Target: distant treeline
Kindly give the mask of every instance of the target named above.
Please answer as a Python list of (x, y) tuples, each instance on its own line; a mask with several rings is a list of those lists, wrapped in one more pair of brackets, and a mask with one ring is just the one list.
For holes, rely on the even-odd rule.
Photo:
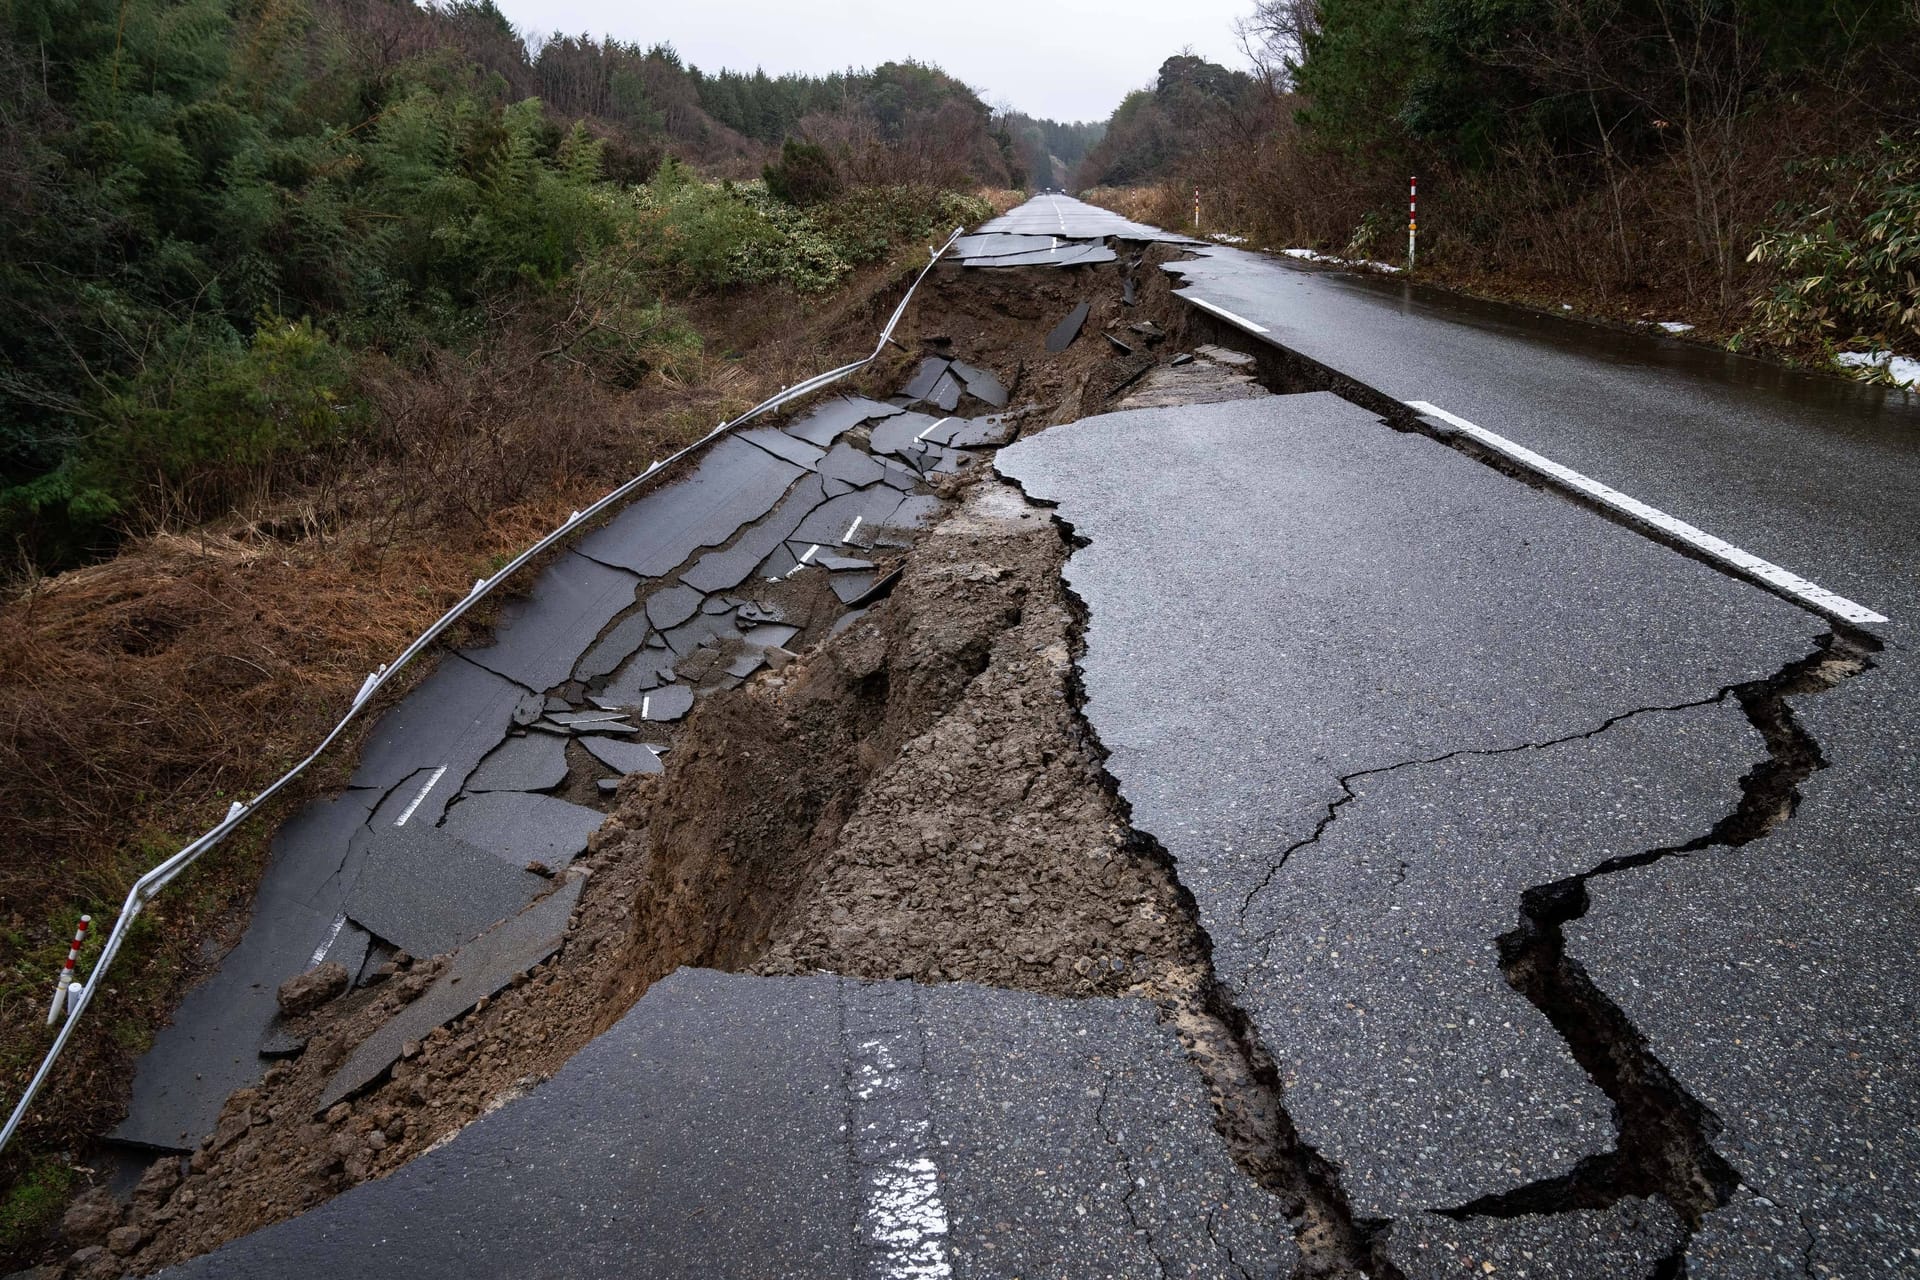
[(1857, 339), (1920, 350), (1920, 4), (1913, 0), (1261, 0), (1242, 28), (1260, 63), (1254, 76), (1174, 57), (1153, 87), (1124, 101), (1075, 179), (1081, 184), (1202, 183), (1218, 218), (1268, 238), (1381, 257), (1404, 251), (1406, 177), (1421, 175), (1422, 257), (1442, 270), (1564, 282), (1604, 298), (1675, 297), (1758, 340), (1801, 345)]
[[(563, 354), (568, 373), (624, 387), (699, 345), (670, 309), (677, 296), (704, 289), (768, 285), (815, 291), (955, 215), (940, 191), (1015, 184), (1030, 167), (1011, 131), (964, 85), (934, 68), (906, 62), (816, 79), (696, 72), (669, 48), (565, 36), (526, 41), (488, 0), (13, 0), (0, 10), (0, 549), (8, 567), (63, 565), (107, 549), (125, 532), (186, 520), (311, 479), (315, 465), (343, 447), (407, 448), (365, 389), (371, 361), (389, 390), (416, 369), (465, 367), (515, 346)], [(701, 177), (757, 178), (770, 160), (780, 191), (806, 191), (806, 201), (771, 199), (759, 185), (721, 186)], [(788, 134), (811, 138), (800, 183)]]

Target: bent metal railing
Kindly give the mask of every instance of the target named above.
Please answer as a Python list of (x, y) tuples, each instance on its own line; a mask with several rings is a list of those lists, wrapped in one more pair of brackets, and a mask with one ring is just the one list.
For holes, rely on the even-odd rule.
[(233, 802), (224, 820), (142, 875), (131, 888), (86, 981), (73, 997), (54, 1041), (0, 1132), (0, 1151), (10, 1141), (53, 1068), (142, 908), (177, 876), (218, 843), (318, 759), (388, 682), (457, 620), (529, 562), (609, 508), (625, 500), (668, 467), (750, 421), (819, 390), (868, 365), (882, 353), (921, 282), (965, 230), (958, 227), (934, 250), (888, 319), (871, 354), (787, 388), (647, 468), (582, 511), (573, 512), (563, 524), (531, 546), (490, 577), (476, 581), (470, 592), (414, 640), (396, 659), (368, 676), (344, 715), (313, 751), (249, 802)]

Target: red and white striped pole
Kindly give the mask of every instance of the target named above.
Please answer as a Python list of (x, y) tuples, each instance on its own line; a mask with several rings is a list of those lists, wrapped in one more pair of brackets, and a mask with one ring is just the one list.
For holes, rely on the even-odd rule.
[(1194, 189), (1194, 226), (1197, 231), (1200, 226), (1200, 189), (1197, 184)]
[(1412, 270), (1415, 264), (1416, 254), (1417, 220), (1417, 175), (1410, 176), (1409, 215), (1408, 270)]
[(74, 983), (76, 960), (81, 950), (90, 921), (90, 915), (83, 915), (80, 920), (67, 957), (57, 980), (56, 989), (47, 1019), (47, 1025), (53, 1025), (58, 1017)]

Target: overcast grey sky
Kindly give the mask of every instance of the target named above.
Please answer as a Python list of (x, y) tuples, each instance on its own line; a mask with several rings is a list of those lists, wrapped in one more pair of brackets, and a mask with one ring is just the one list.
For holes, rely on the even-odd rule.
[(940, 3), (923, 0), (681, 0), (677, 3), (620, 3), (616, 0), (495, 0), (521, 30), (616, 37), (645, 45), (665, 40), (702, 70), (733, 69), (819, 73), (912, 58), (935, 63), (981, 92), (987, 102), (1058, 120), (1104, 119), (1128, 90), (1149, 84), (1162, 60), (1188, 46), (1207, 59), (1235, 67), (1246, 65), (1232, 32), (1233, 19), (1252, 9), (1252, 0), (976, 0)]

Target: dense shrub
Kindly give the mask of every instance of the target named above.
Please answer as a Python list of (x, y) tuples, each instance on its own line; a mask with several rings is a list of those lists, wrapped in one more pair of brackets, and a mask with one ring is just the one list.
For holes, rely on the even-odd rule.
[(1817, 166), (1822, 186), (1833, 186), (1835, 178), (1851, 179), (1838, 199), (1815, 210), (1780, 211), (1785, 227), (1762, 234), (1751, 253), (1751, 260), (1774, 268), (1781, 278), (1755, 306), (1760, 329), (1781, 339), (1861, 340), (1877, 346), (1920, 353), (1920, 153), (1883, 136), (1871, 154), (1826, 161)]
[(762, 183), (709, 182), (670, 160), (637, 195), (643, 227), (636, 243), (651, 275), (669, 290), (682, 293), (739, 286), (780, 285), (808, 294), (836, 287), (854, 267), (880, 259), (902, 240), (923, 240), (990, 215), (988, 204), (978, 198), (910, 186), (858, 188), (804, 211), (774, 197)]
[(815, 143), (789, 138), (783, 144), (779, 162), (764, 167), (763, 176), (767, 189), (779, 200), (803, 208), (831, 198), (840, 192), (842, 184), (828, 152)]

